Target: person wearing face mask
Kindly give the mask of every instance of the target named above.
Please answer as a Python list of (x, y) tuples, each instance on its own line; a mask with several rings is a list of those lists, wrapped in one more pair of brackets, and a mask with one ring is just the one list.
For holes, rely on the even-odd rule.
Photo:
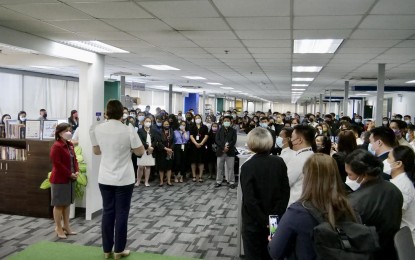
[(219, 130), (219, 124), (217, 123), (212, 123), (211, 128), (208, 134), (207, 147), (207, 160), (206, 162), (208, 167), (209, 173), (209, 179), (216, 179), (217, 167), (217, 155), (216, 157), (217, 146), (215, 142), (216, 136)]
[(408, 131), (406, 135), (406, 138), (410, 145), (411, 145), (413, 150), (415, 151), (415, 125), (412, 125), (408, 126)]
[(4, 114), (1, 119), (1, 123), (0, 126), (1, 130), (0, 137), (2, 138), (6, 138), (6, 134), (5, 129), (6, 121), (11, 119), (11, 116), (8, 114)]
[(76, 235), (76, 232), (73, 232), (69, 224), (69, 213), (70, 209), (69, 206), (73, 203), (75, 195), (75, 182), (79, 174), (79, 169), (73, 146), (70, 141), (72, 137), (70, 124), (66, 123), (61, 123), (56, 127), (55, 134), (55, 142), (51, 148), (50, 157), (52, 164), (52, 170), (50, 178), (51, 188), (51, 204), (54, 208), (53, 211), (53, 215), (55, 223), (55, 231), (58, 237), (62, 239), (67, 238), (67, 235)]
[(411, 118), (411, 116), (409, 115), (405, 115), (404, 118), (404, 122), (408, 125), (406, 126), (412, 125)]
[(273, 141), (273, 143), (271, 151), (272, 154), (277, 154), (277, 152), (275, 146), (276, 136), (276, 131), (272, 130), (269, 126), (269, 121), (267, 117), (262, 117), (260, 120), (260, 127), (267, 129), (270, 133), (272, 137)]
[(275, 117), (275, 126), (274, 124), (275, 130), (275, 134), (278, 136), (282, 128), (284, 128), (284, 122), (282, 116), (279, 114), (278, 113)]
[(292, 118), (291, 125), (292, 129), (293, 128), (301, 123), (298, 122), (300, 122), (299, 119), (294, 118), (293, 120)]
[(316, 148), (316, 153), (323, 153), (329, 155), (331, 155), (332, 151), (332, 144), (330, 138), (326, 136), (321, 135), (317, 135), (315, 138), (316, 145), (317, 149)]
[(390, 152), (387, 161), (390, 170), (387, 173), (391, 174), (392, 179), (389, 181), (392, 183), (401, 191), (403, 196), (402, 219), (400, 227), (408, 226), (411, 231), (414, 243), (415, 243), (415, 190), (414, 186), (415, 176), (414, 169), (415, 171), (415, 155), (413, 150), (405, 146), (397, 146)]
[(301, 195), (303, 182), (303, 176), (302, 172), (304, 164), (309, 157), (314, 154), (313, 150), (315, 150), (315, 143), (314, 139), (315, 133), (315, 129), (308, 125), (296, 125), (292, 134), (291, 141), (295, 155), (289, 161), (287, 165), (289, 182), (290, 186), (290, 197), (288, 205), (290, 205), (299, 199)]
[[(208, 134), (208, 130), (207, 126), (203, 125), (201, 115), (198, 114), (194, 116), (195, 122), (190, 130), (190, 151), (189, 149), (192, 174), (193, 178), (193, 182), (200, 181), (198, 182), (203, 182), (203, 175), (204, 167), (206, 152), (206, 143), (209, 137)], [(199, 171), (199, 176), (196, 180), (196, 172), (197, 168)]]
[(315, 116), (312, 114), (310, 114), (308, 119), (309, 123), (309, 125), (315, 128), (319, 125), (318, 124), (315, 119)]
[(185, 130), (187, 124), (183, 121), (181, 121), (178, 129), (174, 130), (174, 150), (173, 148), (174, 156), (174, 166), (175, 178), (175, 182), (182, 182), (186, 174), (187, 169), (187, 165), (188, 159), (187, 160), (188, 148), (188, 143), (190, 139), (190, 132)]
[(38, 120), (43, 121), (43, 120), (47, 120), (47, 113), (45, 109), (40, 109), (39, 114), (40, 116)]
[(404, 121), (400, 120), (391, 120), (390, 125), (390, 129), (392, 129), (398, 141), (399, 145), (407, 146), (411, 148), (412, 150), (412, 147), (405, 138), (404, 139), (407, 129), (407, 125)]
[(191, 127), (192, 129), (194, 125), (194, 118), (192, 113), (188, 112), (187, 112), (185, 116), (186, 124), (186, 131), (190, 131)]
[(170, 129), (170, 124), (168, 120), (165, 120), (162, 124), (161, 136), (160, 140), (156, 143), (157, 149), (156, 163), (159, 173), (160, 180), (159, 187), (162, 187), (164, 184), (164, 175), (166, 172), (167, 180), (167, 186), (174, 186), (171, 182), (171, 177), (174, 159), (174, 155), (173, 148), (174, 147), (173, 132), (171, 128)]
[[(336, 146), (337, 152), (331, 155), (336, 162), (341, 177), (344, 183), (346, 180), (347, 174), (345, 170), (345, 158), (351, 153), (355, 150), (357, 149), (357, 145), (354, 133), (350, 130), (346, 130), (339, 133), (338, 139), (338, 143)], [(347, 186), (345, 186), (347, 191), (350, 191)]]
[(379, 260), (393, 260), (397, 259), (396, 253), (393, 240), (395, 234), (400, 228), (402, 216), (403, 196), (399, 189), (393, 184), (385, 180), (381, 177), (383, 164), (374, 156), (367, 151), (360, 149), (356, 149), (345, 158), (345, 169), (347, 173), (347, 177), (346, 184), (356, 191), (349, 194), (348, 197), (354, 209), (358, 212), (361, 217), (362, 223), (368, 226), (374, 226), (379, 237), (380, 250), (375, 252), (374, 259)]
[[(137, 125), (138, 129), (140, 129), (144, 127), (144, 121), (146, 117), (145, 118), (145, 113), (143, 112), (139, 112), (137, 115)], [(151, 118), (150, 119), (151, 121)]]
[(206, 118), (204, 124), (205, 125), (207, 126), (209, 131), (210, 131), (212, 123), (211, 122), (210, 116), (206, 116)]
[(25, 134), (26, 130), (25, 126), (26, 124), (26, 112), (24, 111), (20, 111), (18, 114), (18, 120), (19, 124), (23, 125), (24, 126), (20, 128), (20, 138), (23, 139), (25, 138)]
[[(390, 151), (397, 145), (397, 141), (394, 132), (389, 128), (388, 128), (382, 126), (380, 127), (373, 128), (370, 132), (368, 150), (370, 152), (378, 158), (383, 164), (386, 160)], [(381, 174), (385, 180), (389, 180), (390, 176), (386, 174)]]
[(279, 135), (276, 140), (276, 144), (279, 150), (280, 148), (281, 150), (279, 156), (283, 159), (286, 164), (288, 164), (289, 160), (293, 158), (295, 154), (296, 153), (292, 150), (291, 135), (292, 137), (293, 128), (289, 127), (286, 127), (281, 130)]
[(71, 126), (72, 130), (72, 133), (74, 133), (78, 127), (79, 125), (79, 121), (78, 114), (77, 110), (72, 110), (70, 114), (70, 117), (68, 118), (68, 122)]
[(129, 111), (128, 108), (124, 107), (123, 110), (123, 114), (122, 121), (125, 125), (127, 123), (127, 119), (129, 115)]
[(151, 117), (146, 117), (143, 121), (144, 127), (139, 129), (138, 132), (140, 139), (144, 146), (145, 152), (141, 157), (138, 157), (137, 164), (138, 168), (135, 187), (139, 185), (144, 174), (144, 183), (146, 187), (149, 187), (149, 180), (151, 169), (151, 167), (155, 166), (155, 150), (154, 148), (157, 143), (161, 141), (160, 133), (155, 130), (151, 127)]
[(236, 130), (231, 127), (232, 116), (225, 116), (223, 119), (223, 124), (216, 135), (215, 140), (217, 147), (216, 153), (217, 159), (217, 172), (215, 188), (222, 186), (222, 179), (224, 167), (226, 166), (225, 177), (229, 184), (229, 188), (233, 189), (236, 188), (235, 182), (234, 169), (235, 157), (236, 155), (235, 150), (235, 146), (237, 139), (237, 135)]
[(162, 124), (163, 120), (162, 117), (158, 116), (156, 118), (155, 124), (153, 124), (152, 128), (160, 133), (162, 132)]

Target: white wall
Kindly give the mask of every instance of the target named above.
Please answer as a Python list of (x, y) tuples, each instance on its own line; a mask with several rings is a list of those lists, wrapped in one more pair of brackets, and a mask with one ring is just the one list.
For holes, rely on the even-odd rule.
[[(392, 98), (392, 114), (410, 115), (411, 117), (415, 117), (415, 107), (413, 103), (415, 99), (415, 92), (396, 92), (392, 93), (386, 93), (383, 98)], [(376, 98), (375, 94), (372, 96), (370, 96), (365, 99), (369, 102), (366, 103), (369, 105), (376, 105)], [(397, 96), (402, 94), (402, 97)], [(382, 116), (388, 116), (386, 114)]]

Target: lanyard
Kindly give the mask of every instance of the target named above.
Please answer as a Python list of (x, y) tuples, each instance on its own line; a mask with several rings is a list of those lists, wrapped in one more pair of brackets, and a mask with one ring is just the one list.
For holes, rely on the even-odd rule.
[(307, 148), (297, 153), (296, 156), (297, 156), (302, 153), (305, 152), (312, 151), (312, 150), (311, 146), (310, 148)]

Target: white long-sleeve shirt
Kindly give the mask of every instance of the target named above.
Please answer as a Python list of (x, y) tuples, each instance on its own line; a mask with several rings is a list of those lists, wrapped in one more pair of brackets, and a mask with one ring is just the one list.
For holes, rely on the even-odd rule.
[(302, 194), (303, 178), (303, 168), (305, 163), (310, 156), (314, 154), (311, 147), (307, 147), (297, 151), (294, 157), (290, 159), (287, 165), (287, 172), (289, 180), (290, 190), (290, 198), (287, 207), (298, 200)]

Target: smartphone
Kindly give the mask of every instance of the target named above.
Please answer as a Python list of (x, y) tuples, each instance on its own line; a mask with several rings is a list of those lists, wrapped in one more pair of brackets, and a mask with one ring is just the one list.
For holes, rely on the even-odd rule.
[(270, 237), (272, 238), (275, 233), (277, 229), (279, 219), (278, 215), (269, 215), (269, 227)]

